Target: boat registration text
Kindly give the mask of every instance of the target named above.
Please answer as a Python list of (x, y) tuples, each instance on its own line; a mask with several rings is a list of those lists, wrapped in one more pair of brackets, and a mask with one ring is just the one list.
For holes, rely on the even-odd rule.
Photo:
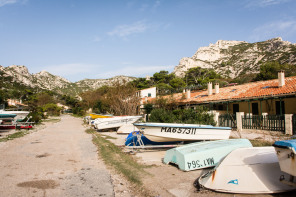
[(206, 167), (212, 166), (216, 163), (215, 162), (213, 157), (209, 158), (199, 161), (201, 160), (196, 160), (196, 161), (194, 160), (190, 162), (187, 162), (188, 168), (189, 169), (201, 168)]
[(161, 130), (161, 132), (168, 132), (173, 133), (184, 134), (195, 135), (196, 133), (197, 128), (182, 128), (166, 127), (162, 127)]

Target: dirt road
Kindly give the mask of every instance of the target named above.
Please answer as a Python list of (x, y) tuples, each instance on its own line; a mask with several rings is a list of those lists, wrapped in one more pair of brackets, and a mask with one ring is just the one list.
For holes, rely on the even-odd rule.
[(56, 123), (47, 123), (45, 128), (20, 138), (5, 142), (0, 143), (0, 178), (0, 196), (56, 196), (114, 196), (114, 191), (110, 175), (104, 166), (103, 162), (97, 157), (97, 150), (92, 142), (91, 135), (84, 133), (85, 129), (82, 125), (82, 120), (66, 115), (61, 117), (61, 121)]

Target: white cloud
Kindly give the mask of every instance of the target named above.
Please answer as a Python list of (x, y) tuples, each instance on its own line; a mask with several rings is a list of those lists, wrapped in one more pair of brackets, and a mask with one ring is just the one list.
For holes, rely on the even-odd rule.
[(143, 33), (144, 32), (148, 29), (148, 25), (146, 24), (142, 21), (138, 21), (130, 25), (120, 25), (116, 27), (114, 27), (116, 28), (107, 34), (110, 36), (117, 36), (123, 38), (125, 38), (133, 34)]
[(12, 4), (17, 3), (17, 0), (0, 0), (0, 7), (4, 6), (8, 4)]
[(276, 21), (268, 23), (254, 29), (252, 34), (251, 36), (251, 40), (254, 41), (260, 41), (276, 37), (292, 36), (296, 34), (296, 20), (289, 20), (287, 21)]
[(6, 5), (18, 3), (25, 3), (29, 0), (0, 0), (0, 7), (2, 7)]
[(246, 3), (246, 7), (264, 7), (280, 4), (285, 3), (291, 0), (248, 0)]
[(148, 75), (152, 76), (153, 74), (162, 70), (165, 70), (171, 72), (174, 68), (176, 66), (128, 66), (120, 69), (115, 69), (111, 71), (103, 72), (105, 73), (100, 73), (95, 76), (98, 78), (108, 78), (120, 75), (130, 76), (139, 77), (144, 77)]

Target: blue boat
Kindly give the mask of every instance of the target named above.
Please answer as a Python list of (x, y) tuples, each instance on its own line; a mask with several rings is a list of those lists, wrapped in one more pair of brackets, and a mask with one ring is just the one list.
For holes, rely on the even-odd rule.
[(173, 163), (177, 165), (180, 169), (184, 171), (188, 171), (216, 166), (220, 161), (232, 151), (238, 148), (247, 147), (253, 147), (249, 140), (245, 139), (229, 139), (227, 140), (210, 141), (204, 142), (198, 142), (171, 149), (166, 152), (163, 162), (166, 164)]

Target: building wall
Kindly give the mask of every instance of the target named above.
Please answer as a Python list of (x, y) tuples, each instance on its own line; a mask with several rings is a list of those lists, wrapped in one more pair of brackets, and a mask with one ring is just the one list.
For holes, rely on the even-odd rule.
[(285, 103), (285, 110), (286, 114), (296, 114), (296, 98), (286, 98), (288, 99), (284, 99)]
[[(277, 100), (279, 103), (280, 99), (267, 99), (269, 100), (265, 100), (261, 101), (261, 104), (260, 104), (260, 101), (240, 102), (229, 103), (229, 105), (228, 109), (229, 113), (233, 113), (234, 105), (235, 104), (239, 104), (239, 110), (240, 112), (249, 113), (254, 113), (252, 110), (252, 103), (257, 103), (258, 105), (258, 113), (261, 114), (261, 106), (262, 104), (262, 113), (267, 113), (271, 115), (275, 115), (276, 113), (276, 104)], [(284, 103), (284, 108), (285, 114), (296, 114), (296, 99), (295, 97), (293, 98), (285, 98), (281, 99)], [(226, 110), (223, 111), (227, 112)]]
[[(141, 98), (149, 97), (154, 98), (156, 97), (156, 87), (152, 87), (154, 88), (150, 88), (139, 91), (142, 92), (140, 94)], [(150, 93), (150, 97), (149, 95)]]

